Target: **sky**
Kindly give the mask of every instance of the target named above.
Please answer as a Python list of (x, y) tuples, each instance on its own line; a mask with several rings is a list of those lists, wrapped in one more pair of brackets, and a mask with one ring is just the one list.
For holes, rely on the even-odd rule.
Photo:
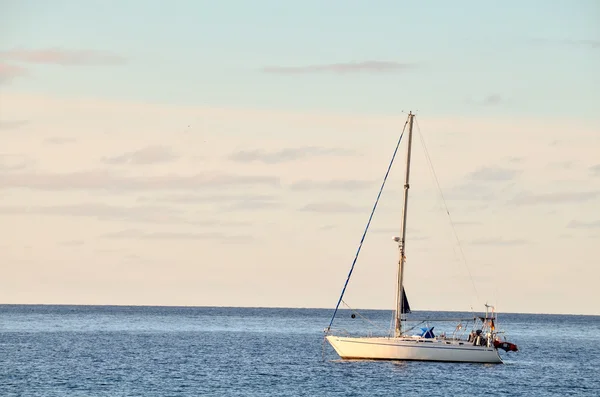
[[(0, 0), (0, 303), (309, 307), (333, 308), (337, 302), (384, 175), (409, 111), (416, 112), (407, 229), (405, 286), (412, 310), (481, 310), (487, 301), (503, 312), (598, 314), (600, 267), (600, 9), (598, 1), (411, 2), (389, 1), (172, 1), (129, 0), (120, 2), (60, 0), (48, 3), (25, 0)], [(392, 238), (399, 234), (406, 145), (403, 141), (343, 300), (353, 308), (392, 309), (398, 253)]]

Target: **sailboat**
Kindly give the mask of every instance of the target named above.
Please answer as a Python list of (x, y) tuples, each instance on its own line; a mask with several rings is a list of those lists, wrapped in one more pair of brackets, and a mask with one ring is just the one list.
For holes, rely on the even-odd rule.
[[(397, 360), (485, 363), (503, 363), (499, 350), (510, 351), (518, 351), (518, 347), (502, 338), (503, 332), (496, 329), (497, 318), (494, 307), (486, 304), (485, 315), (450, 320), (459, 322), (451, 335), (442, 334), (436, 335), (433, 327), (426, 326), (414, 335), (410, 332), (417, 327), (407, 327), (407, 314), (411, 312), (403, 284), (406, 256), (407, 204), (408, 200), (414, 115), (411, 111), (404, 126), (408, 126), (408, 136), (403, 203), (400, 232), (400, 236), (394, 238), (399, 250), (399, 256), (394, 311), (394, 330), (387, 335), (381, 336), (367, 336), (357, 337), (337, 334), (331, 327), (343, 297), (374, 212), (404, 133), (403, 131), (387, 171), (376, 202), (368, 222), (356, 256), (329, 325), (325, 330), (325, 338), (342, 359)], [(429, 324), (432, 320), (428, 319), (420, 322)], [(466, 331), (472, 322), (470, 333)]]

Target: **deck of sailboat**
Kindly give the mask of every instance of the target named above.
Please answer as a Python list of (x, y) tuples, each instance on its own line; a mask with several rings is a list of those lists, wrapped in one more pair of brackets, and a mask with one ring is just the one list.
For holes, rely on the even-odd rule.
[(493, 346), (476, 346), (464, 340), (441, 338), (403, 337), (390, 337), (386, 336), (376, 337), (355, 337), (328, 335), (327, 340), (334, 348), (340, 357), (344, 359), (363, 359), (421, 361), (465, 362), (488, 363), (503, 363), (497, 351)]
[[(356, 343), (383, 344), (386, 345), (396, 345), (417, 344), (422, 343), (434, 345), (447, 345), (470, 349), (481, 349), (486, 347), (484, 346), (476, 346), (471, 343), (461, 339), (434, 338), (410, 337), (402, 337), (398, 338), (389, 336), (371, 337), (353, 337), (347, 336), (327, 335), (328, 339), (333, 338), (349, 342)], [(493, 347), (487, 348), (493, 350)]]

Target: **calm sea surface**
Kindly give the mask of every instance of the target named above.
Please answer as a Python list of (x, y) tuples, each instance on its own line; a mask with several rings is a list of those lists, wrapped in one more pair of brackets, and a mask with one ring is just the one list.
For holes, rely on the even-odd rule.
[[(311, 309), (282, 309), (72, 306), (0, 305), (0, 396), (324, 396), (328, 395), (349, 396), (562, 396), (571, 395), (600, 396), (600, 316), (579, 316), (500, 314), (499, 322), (522, 351), (502, 354), (506, 364), (494, 365), (412, 362), (359, 361), (341, 361), (329, 346), (323, 344), (323, 330), (329, 322), (331, 310)], [(351, 330), (368, 330), (372, 325), (359, 318), (351, 319), (349, 312), (342, 312), (334, 325)], [(391, 313), (385, 311), (361, 311), (377, 327), (389, 328)], [(412, 315), (431, 317), (456, 317), (458, 313), (423, 312)]]

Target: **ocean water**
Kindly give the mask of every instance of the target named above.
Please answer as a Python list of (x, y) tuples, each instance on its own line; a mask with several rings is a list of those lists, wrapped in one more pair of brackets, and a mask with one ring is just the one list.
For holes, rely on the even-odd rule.
[[(501, 353), (506, 363), (497, 365), (415, 362), (359, 361), (342, 361), (323, 340), (323, 329), (328, 325), (332, 310), (318, 309), (224, 308), (0, 305), (0, 396), (348, 396), (551, 396), (600, 396), (600, 316), (583, 316), (500, 314), (499, 325), (508, 332), (508, 338), (519, 346), (520, 352)], [(359, 317), (352, 319), (346, 310), (340, 313), (334, 325), (350, 330), (366, 331), (389, 327), (391, 316), (389, 311), (360, 311), (370, 322)], [(457, 317), (465, 314), (434, 312), (416, 312), (413, 316), (438, 317)]]

